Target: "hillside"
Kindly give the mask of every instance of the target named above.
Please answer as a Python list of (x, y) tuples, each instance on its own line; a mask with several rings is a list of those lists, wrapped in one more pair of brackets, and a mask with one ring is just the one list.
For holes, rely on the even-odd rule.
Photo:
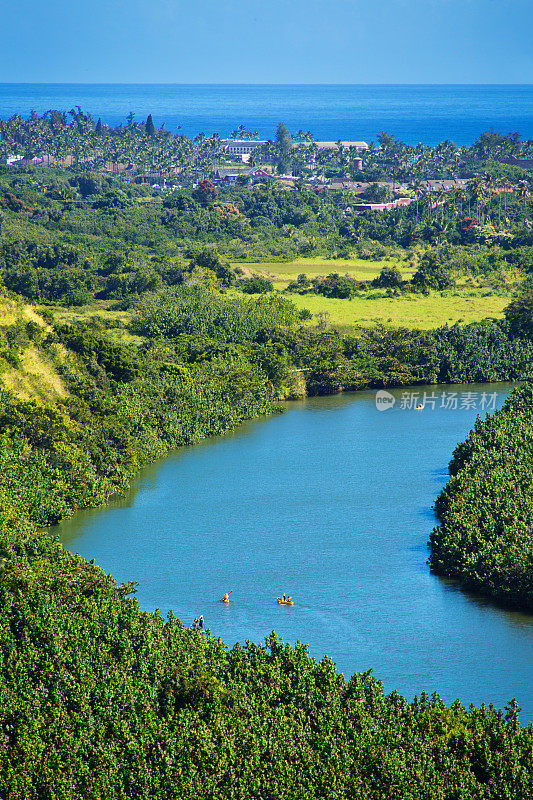
[[(2, 391), (0, 467), (0, 794), (10, 800), (39, 800), (44, 797), (149, 800), (226, 798), (352, 800), (392, 798), (426, 800), (510, 797), (527, 800), (533, 792), (533, 775), (530, 764), (533, 729), (519, 726), (517, 705), (511, 702), (504, 712), (445, 705), (437, 696), (406, 700), (394, 692), (385, 697), (381, 683), (368, 673), (345, 680), (327, 657), (316, 663), (303, 645), (287, 646), (273, 634), (263, 645), (250, 643), (227, 650), (222, 642), (186, 628), (177, 619), (141, 611), (133, 598), (135, 579), (119, 586), (96, 566), (70, 554), (41, 528), (78, 508), (104, 503), (110, 493), (124, 487), (139, 466), (181, 444), (188, 444), (271, 410), (271, 391), (263, 373), (250, 359), (250, 342), (239, 345), (189, 336), (123, 345), (95, 328), (54, 324), (27, 307), (5, 302), (2, 333), (4, 380), (18, 376), (19, 398)], [(276, 362), (267, 360), (268, 349), (260, 351), (262, 362), (276, 381)], [(150, 306), (137, 325), (155, 322)]]
[[(124, 491), (140, 468), (176, 449), (231, 430), (243, 421), (278, 412), (280, 400), (369, 388), (524, 379), (530, 375), (533, 353), (531, 325), (533, 244), (527, 195), (502, 198), (475, 184), (435, 206), (434, 198), (379, 216), (346, 211), (353, 198), (343, 190), (326, 194), (304, 186), (281, 190), (271, 183), (219, 189), (205, 180), (172, 193), (126, 182), (101, 170), (89, 173), (78, 164), (67, 170), (24, 166), (0, 170), (1, 236), (0, 371), (0, 796), (12, 800), (238, 800), (473, 800), (531, 800), (533, 729), (521, 727), (517, 705), (512, 699), (503, 711), (447, 706), (436, 696), (409, 700), (390, 693), (369, 673), (344, 680), (327, 657), (316, 663), (303, 645), (287, 646), (273, 634), (264, 644), (249, 643), (229, 649), (220, 641), (187, 629), (175, 617), (141, 611), (134, 598), (136, 575), (120, 586), (97, 566), (67, 552), (47, 530), (79, 509), (103, 506), (113, 494)], [(332, 325), (319, 326), (309, 313), (329, 309)], [(135, 126), (133, 137), (146, 144), (146, 129)], [(477, 166), (479, 157), (465, 151), (465, 166)], [(132, 140), (124, 128), (115, 134), (123, 146)], [(61, 125), (66, 144), (71, 144), (72, 126)], [(209, 499), (209, 485), (197, 488)]]

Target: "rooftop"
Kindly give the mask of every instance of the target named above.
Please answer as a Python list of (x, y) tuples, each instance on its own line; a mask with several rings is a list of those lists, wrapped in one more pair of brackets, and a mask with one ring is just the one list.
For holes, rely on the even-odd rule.
[[(337, 148), (339, 143), (334, 141), (317, 141), (313, 142), (302, 142), (306, 146), (310, 146), (314, 144), (320, 149), (330, 149)], [(358, 141), (347, 140), (339, 142), (344, 148), (355, 147), (362, 150), (368, 150), (368, 144), (363, 141)]]

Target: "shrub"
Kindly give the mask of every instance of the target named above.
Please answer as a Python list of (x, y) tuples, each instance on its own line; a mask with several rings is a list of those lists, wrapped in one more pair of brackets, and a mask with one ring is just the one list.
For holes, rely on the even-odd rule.
[(531, 338), (533, 334), (533, 290), (530, 285), (527, 285), (517, 298), (512, 301), (504, 310), (505, 317), (508, 323), (511, 334), (517, 336), (525, 336)]
[(382, 288), (399, 288), (402, 284), (402, 276), (400, 270), (394, 266), (384, 266), (379, 275), (371, 282), (373, 287)]
[(243, 292), (249, 294), (262, 294), (273, 291), (274, 287), (272, 281), (268, 280), (268, 279), (258, 275), (255, 275), (250, 277), (239, 280), (236, 286), (239, 289)]
[(412, 282), (413, 286), (425, 290), (433, 289), (440, 290), (451, 288), (455, 285), (452, 275), (451, 268), (446, 264), (444, 264), (437, 254), (433, 252), (427, 252), (421, 259), (417, 271), (413, 277)]
[(249, 300), (236, 298), (226, 299), (219, 294), (207, 292), (200, 287), (181, 287), (152, 297), (139, 305), (139, 310), (131, 325), (132, 332), (152, 337), (173, 337), (183, 334), (197, 333), (222, 342), (242, 342), (253, 339), (261, 328), (280, 325), (287, 326), (294, 324), (298, 319), (298, 312), (294, 304), (282, 297), (274, 295)]
[(344, 299), (351, 298), (355, 293), (359, 287), (359, 283), (348, 275), (342, 276), (337, 273), (332, 273), (323, 278), (318, 278), (313, 281), (313, 285), (315, 292), (324, 296), (328, 297)]

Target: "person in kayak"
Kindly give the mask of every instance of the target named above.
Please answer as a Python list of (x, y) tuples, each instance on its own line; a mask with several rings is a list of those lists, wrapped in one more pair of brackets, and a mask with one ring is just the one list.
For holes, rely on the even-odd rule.
[(225, 603), (229, 602), (229, 597), (228, 593), (225, 593), (222, 599), (222, 602), (226, 602)]

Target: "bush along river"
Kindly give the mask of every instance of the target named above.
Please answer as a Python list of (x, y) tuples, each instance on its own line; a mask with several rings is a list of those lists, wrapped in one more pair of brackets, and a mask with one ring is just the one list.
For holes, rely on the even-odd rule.
[[(286, 413), (245, 425), (233, 434), (181, 450), (141, 473), (126, 498), (102, 510), (81, 513), (56, 528), (67, 547), (94, 561), (120, 581), (135, 579), (141, 583), (137, 598), (143, 609), (170, 611), (188, 624), (202, 613), (206, 625), (230, 647), (235, 641), (260, 641), (273, 630), (289, 642), (306, 641), (314, 657), (330, 656), (346, 676), (372, 668), (389, 692), (395, 689), (408, 698), (436, 690), (446, 702), (504, 705), (514, 696), (522, 708), (521, 721), (533, 721), (531, 682), (533, 659), (533, 617), (502, 609), (468, 594), (429, 572), (427, 540), (436, 522), (431, 506), (448, 476), (447, 467), (456, 443), (463, 440), (478, 416), (503, 406), (510, 384), (416, 387), (416, 391), (394, 390), (377, 398), (376, 391), (325, 397), (288, 404)], [(295, 606), (278, 606), (276, 596), (292, 594)], [(229, 605), (219, 599), (231, 591)]]

